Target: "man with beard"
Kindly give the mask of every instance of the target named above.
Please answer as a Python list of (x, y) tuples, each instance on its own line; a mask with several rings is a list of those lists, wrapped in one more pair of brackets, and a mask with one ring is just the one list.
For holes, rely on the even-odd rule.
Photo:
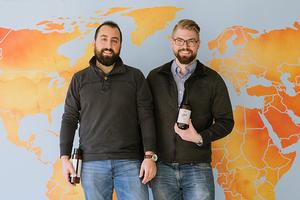
[[(157, 139), (157, 153), (159, 157), (159, 161), (157, 164), (158, 169), (156, 177), (151, 181), (154, 198), (160, 200), (201, 200), (203, 199), (210, 200), (214, 199), (214, 182), (211, 164), (211, 142), (224, 137), (231, 132), (234, 124), (231, 104), (228, 92), (225, 83), (218, 73), (199, 62), (196, 58), (200, 40), (199, 36), (200, 30), (199, 26), (193, 21), (188, 19), (180, 20), (173, 30), (171, 44), (175, 55), (175, 59), (151, 71), (147, 77), (154, 100), (154, 111), (156, 123)], [(191, 119), (188, 123), (189, 127), (182, 131), (177, 124), (178, 110), (182, 103), (190, 106), (191, 110)]]
[(154, 177), (156, 173), (155, 136), (155, 129), (153, 111), (152, 97), (147, 82), (140, 70), (124, 64), (119, 56), (121, 48), (122, 38), (122, 34), (118, 25), (110, 20), (100, 25), (96, 30), (94, 38), (94, 55), (91, 59), (88, 67), (76, 73), (72, 79), (66, 96), (65, 105), (60, 134), (60, 152), (63, 170), (66, 181), (70, 183), (70, 176), (76, 175), (70, 159), (71, 152), (75, 133), (79, 123), (79, 144), (80, 148), (83, 153), (83, 161), (81, 175), (81, 183), (87, 200), (112, 200), (113, 188), (116, 192), (118, 199), (127, 200), (141, 200), (148, 199), (148, 189), (146, 184)]

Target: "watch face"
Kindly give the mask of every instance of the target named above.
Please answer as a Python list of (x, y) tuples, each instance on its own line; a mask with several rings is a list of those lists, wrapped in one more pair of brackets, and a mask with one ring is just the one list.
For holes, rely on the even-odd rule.
[(151, 159), (154, 161), (157, 161), (158, 160), (158, 156), (155, 154), (153, 154)]

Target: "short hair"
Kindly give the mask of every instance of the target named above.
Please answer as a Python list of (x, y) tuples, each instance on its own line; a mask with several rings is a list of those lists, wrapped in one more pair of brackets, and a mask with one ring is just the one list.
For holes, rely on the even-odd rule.
[(196, 32), (197, 36), (198, 34), (198, 40), (199, 38), (200, 32), (200, 28), (196, 22), (192, 20), (188, 19), (183, 19), (179, 21), (175, 26), (172, 32), (172, 34), (173, 36), (175, 32), (178, 28), (190, 30)]
[(117, 23), (116, 23), (112, 21), (107, 21), (103, 22), (100, 26), (99, 25), (95, 32), (94, 38), (96, 41), (97, 35), (99, 31), (102, 26), (110, 26), (112, 28), (117, 28), (120, 34), (120, 40), (122, 43), (122, 33), (120, 28)]

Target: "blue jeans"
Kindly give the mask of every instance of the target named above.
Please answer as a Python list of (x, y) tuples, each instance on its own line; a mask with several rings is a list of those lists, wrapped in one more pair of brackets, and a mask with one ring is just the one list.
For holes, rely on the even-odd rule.
[(89, 161), (83, 162), (81, 176), (81, 182), (85, 195), (86, 200), (111, 200), (112, 198), (113, 189), (115, 189), (118, 199), (123, 200), (148, 200), (149, 198), (148, 188), (147, 185), (142, 184), (139, 174), (141, 162), (137, 160), (103, 160), (101, 161)]
[(153, 194), (155, 200), (212, 200), (215, 198), (214, 183), (212, 168), (209, 163), (191, 164), (165, 163), (163, 162), (158, 162), (158, 169), (156, 177), (151, 181), (152, 190)]

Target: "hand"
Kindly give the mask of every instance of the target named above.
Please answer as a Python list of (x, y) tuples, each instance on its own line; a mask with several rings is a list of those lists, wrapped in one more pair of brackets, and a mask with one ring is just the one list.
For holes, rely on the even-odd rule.
[(139, 177), (141, 178), (143, 177), (142, 183), (145, 184), (147, 183), (155, 177), (156, 173), (157, 170), (155, 161), (154, 161), (150, 159), (144, 159), (141, 165)]
[(74, 186), (74, 185), (70, 183), (70, 175), (73, 174), (71, 175), (76, 175), (74, 168), (71, 161), (70, 160), (68, 156), (62, 156), (61, 159), (62, 163), (62, 167), (63, 173), (65, 179), (69, 184), (70, 185)]
[(175, 131), (183, 140), (195, 143), (198, 143), (203, 140), (202, 139), (201, 135), (198, 133), (197, 132), (193, 126), (192, 121), (191, 123), (191, 118), (189, 121), (189, 128), (185, 130), (179, 129), (176, 123), (175, 122), (174, 129)]

